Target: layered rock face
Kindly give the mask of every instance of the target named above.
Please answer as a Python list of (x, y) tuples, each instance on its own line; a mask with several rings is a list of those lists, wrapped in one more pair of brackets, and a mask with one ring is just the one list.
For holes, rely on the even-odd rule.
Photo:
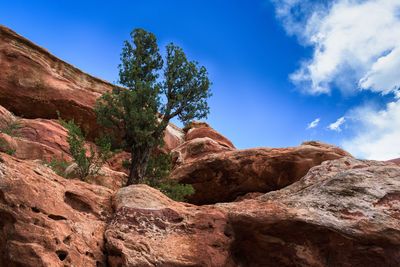
[(57, 58), (44, 49), (38, 46), (7, 28), (0, 26), (0, 67), (2, 71), (0, 74), (0, 104), (15, 114), (27, 118), (35, 118), (56, 119), (58, 110), (64, 119), (73, 119), (91, 133), (94, 133), (97, 129), (96, 120), (93, 108), (95, 101), (102, 93), (112, 90), (113, 85), (85, 73), (65, 62)]
[[(88, 138), (92, 138), (98, 134), (99, 128), (93, 108), (96, 100), (103, 93), (111, 91), (115, 86), (105, 81), (87, 74), (56, 57), (47, 51), (9, 29), (0, 25), (0, 80), (0, 104), (18, 116), (31, 119), (39, 118), (46, 119), (57, 119), (59, 113), (64, 120), (74, 119), (88, 134)], [(182, 131), (178, 128), (171, 124), (167, 129), (165, 138), (166, 148), (170, 151), (182, 142)]]
[(171, 177), (183, 183), (192, 184), (196, 191), (189, 199), (194, 204), (204, 204), (231, 201), (237, 197), (252, 192), (266, 192), (279, 189), (291, 184), (304, 176), (311, 167), (321, 164), (323, 161), (335, 159), (350, 155), (346, 152), (336, 147), (316, 142), (305, 143), (298, 147), (278, 149), (262, 148), (242, 150), (236, 150), (220, 145), (217, 141), (205, 138), (197, 138), (186, 142), (175, 150), (181, 157), (177, 166), (172, 172)]

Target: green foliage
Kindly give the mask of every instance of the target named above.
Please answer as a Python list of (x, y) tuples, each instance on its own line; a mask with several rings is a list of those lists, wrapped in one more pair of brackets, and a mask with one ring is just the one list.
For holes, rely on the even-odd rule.
[(10, 136), (17, 136), (17, 132), (22, 126), (18, 120), (15, 120), (11, 122), (7, 124), (8, 125), (0, 130), (1, 132), (6, 134)]
[(16, 150), (10, 147), (10, 146), (4, 139), (0, 139), (0, 151), (2, 151), (7, 154), (13, 156), (15, 154)]
[(186, 200), (186, 196), (193, 194), (195, 191), (192, 185), (188, 184), (180, 184), (174, 181), (164, 181), (157, 186), (158, 189), (170, 198), (176, 201), (184, 201)]
[[(132, 154), (131, 166), (128, 184), (143, 182), (151, 152), (154, 148), (163, 144), (162, 137), (165, 129), (172, 118), (177, 117), (185, 123), (194, 119), (205, 118), (210, 111), (206, 100), (211, 95), (209, 90), (210, 84), (205, 67), (199, 67), (197, 62), (189, 61), (182, 49), (172, 44), (167, 45), (166, 63), (164, 64), (154, 35), (142, 29), (136, 29), (131, 33), (132, 41), (125, 41), (121, 56), (121, 63), (119, 67), (119, 83), (128, 89), (116, 88), (111, 92), (103, 94), (96, 104), (95, 110), (99, 124), (111, 130), (117, 138), (122, 136), (124, 148), (130, 149)], [(159, 73), (163, 69), (163, 79), (159, 79)]]
[(98, 139), (96, 142), (98, 147), (96, 152), (95, 149), (92, 145), (88, 145), (89, 147), (89, 151), (87, 150), (86, 145), (85, 138), (79, 126), (75, 124), (73, 120), (67, 122), (59, 118), (60, 123), (68, 130), (68, 135), (67, 140), (72, 158), (77, 165), (76, 173), (80, 179), (85, 180), (85, 178), (91, 175), (96, 175), (104, 164), (112, 155), (111, 148), (111, 144), (108, 139), (104, 138)]
[(161, 183), (159, 182), (166, 180), (172, 168), (171, 155), (167, 154), (160, 154), (156, 155), (152, 155), (149, 160), (146, 170), (145, 177), (145, 183), (151, 186), (156, 187)]
[[(150, 186), (158, 189), (166, 195), (172, 199), (176, 201), (185, 201), (185, 197), (194, 193), (194, 188), (190, 185), (184, 184), (180, 184), (175, 181), (168, 179), (172, 166), (171, 158), (171, 154), (159, 154), (157, 155), (152, 155), (149, 160), (147, 167), (145, 176), (144, 183)], [(128, 169), (130, 166), (130, 161), (124, 161), (123, 166)]]
[(65, 170), (66, 170), (70, 163), (63, 159), (59, 160), (54, 158), (52, 160), (44, 164), (47, 165), (49, 167), (58, 175), (66, 178)]

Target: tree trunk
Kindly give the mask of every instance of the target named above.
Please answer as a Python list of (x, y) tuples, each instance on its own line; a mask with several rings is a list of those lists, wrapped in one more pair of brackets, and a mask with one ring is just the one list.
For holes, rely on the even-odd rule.
[(135, 150), (131, 152), (131, 163), (130, 172), (128, 180), (127, 185), (138, 184), (144, 181), (144, 178), (150, 156), (151, 149), (147, 148), (142, 148), (140, 149), (135, 149)]

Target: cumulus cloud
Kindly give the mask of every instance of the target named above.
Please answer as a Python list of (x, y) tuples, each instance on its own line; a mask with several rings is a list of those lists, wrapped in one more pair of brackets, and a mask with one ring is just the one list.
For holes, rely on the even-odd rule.
[(327, 128), (334, 131), (340, 132), (342, 130), (341, 127), (345, 122), (346, 121), (345, 117), (342, 117), (338, 118), (335, 122), (330, 124)]
[(308, 124), (306, 129), (311, 129), (317, 127), (320, 121), (320, 118), (317, 118)]
[(313, 94), (329, 93), (335, 85), (344, 91), (366, 89), (382, 93), (389, 93), (400, 84), (400, 75), (398, 75), (400, 67), (400, 0), (379, 0), (359, 1), (353, 0), (323, 1), (275, 0), (277, 14), (282, 20), (288, 33), (297, 35), (304, 44), (314, 47), (313, 57), (304, 61), (301, 67), (291, 75), (291, 80), (306, 92)]
[(311, 94), (328, 94), (336, 88), (346, 92), (356, 93), (363, 89), (384, 95), (393, 94), (394, 98), (382, 109), (378, 109), (368, 106), (358, 107), (327, 127), (332, 130), (340, 131), (343, 123), (352, 128), (354, 135), (344, 140), (343, 146), (356, 156), (369, 159), (387, 159), (400, 156), (400, 95), (399, 91), (400, 83), (400, 0), (395, 0), (272, 0), (275, 4), (277, 17), (281, 20), (288, 34), (297, 36), (301, 44), (313, 47), (313, 53), (311, 57), (302, 61), (300, 68), (290, 75), (291, 80), (304, 92)]
[(349, 113), (350, 119), (354, 121), (354, 127), (358, 130), (356, 136), (348, 139), (343, 142), (343, 147), (354, 154), (362, 158), (381, 160), (386, 160), (400, 157), (400, 100), (398, 99), (387, 104), (386, 108), (382, 110), (378, 110), (370, 106), (365, 106), (357, 108)]

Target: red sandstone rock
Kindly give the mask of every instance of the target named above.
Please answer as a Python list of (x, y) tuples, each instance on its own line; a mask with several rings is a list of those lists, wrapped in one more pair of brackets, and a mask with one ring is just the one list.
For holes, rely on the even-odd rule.
[(93, 109), (95, 101), (102, 93), (112, 90), (113, 85), (104, 81), (89, 75), (52, 55), (46, 50), (38, 46), (7, 28), (0, 26), (0, 67), (2, 70), (0, 74), (0, 104), (15, 114), (27, 118), (35, 118), (56, 119), (58, 110), (64, 119), (73, 119), (93, 134), (97, 129), (95, 115)]
[(322, 267), (333, 266), (337, 267), (360, 266), (368, 267), (389, 266), (400, 266), (400, 167), (392, 164), (374, 161), (360, 161), (349, 157), (325, 162), (319, 166), (312, 168), (307, 175), (298, 182), (278, 191), (271, 192), (252, 200), (217, 205), (226, 212), (233, 230), (234, 240), (231, 247), (231, 253), (237, 266), (272, 266), (289, 267), (293, 266)]
[[(112, 90), (116, 86), (87, 74), (56, 57), (47, 51), (9, 29), (0, 25), (0, 70), (0, 104), (18, 116), (29, 118), (58, 119), (57, 111), (64, 120), (74, 119), (86, 132), (91, 139), (98, 134), (99, 128), (96, 122), (95, 113), (93, 109), (96, 99), (104, 93)], [(171, 124), (166, 131), (164, 139), (168, 152), (183, 142), (183, 133), (179, 128)]]
[(188, 164), (195, 161), (200, 158), (206, 155), (212, 154), (225, 151), (232, 151), (235, 149), (221, 145), (217, 142), (207, 137), (199, 138), (190, 140), (185, 142), (181, 145), (176, 148), (172, 151), (173, 161), (175, 165), (181, 165), (184, 163)]
[(389, 160), (389, 162), (392, 162), (396, 164), (400, 164), (400, 158), (395, 159)]
[(116, 212), (106, 231), (107, 249), (110, 266), (259, 266), (284, 267), (301, 266), (305, 267), (396, 266), (400, 265), (400, 216), (399, 209), (400, 167), (389, 163), (357, 160), (350, 157), (325, 162), (311, 169), (306, 176), (297, 182), (283, 189), (236, 202), (197, 207), (192, 205), (172, 201), (156, 190), (143, 185), (131, 186), (119, 190), (113, 199), (113, 205)]
[(330, 160), (339, 158), (350, 155), (348, 153), (336, 147), (316, 142), (309, 142), (298, 147), (277, 149), (263, 148), (228, 151), (216, 153), (207, 153), (197, 157), (194, 161), (188, 160), (177, 166), (171, 174), (171, 178), (183, 183), (192, 184), (195, 189), (196, 193), (189, 198), (191, 202), (197, 204), (207, 204), (219, 202), (232, 201), (239, 196), (243, 195), (250, 192), (266, 192), (279, 189), (289, 185), (298, 180), (306, 174), (310, 168), (317, 165), (326, 160)]
[(221, 134), (216, 131), (212, 128), (206, 123), (202, 122), (192, 122), (189, 126), (185, 137), (185, 141), (189, 141), (198, 138), (203, 138), (207, 137), (228, 148), (235, 148), (231, 141), (229, 140)]
[(164, 145), (163, 149), (167, 152), (171, 151), (183, 143), (185, 134), (184, 133), (180, 128), (175, 125), (171, 123), (167, 126), (167, 127), (164, 133)]
[(113, 198), (113, 204), (115, 212), (114, 217), (107, 228), (105, 235), (109, 266), (216, 266), (233, 266), (229, 253), (230, 238), (226, 215), (214, 207), (198, 207), (172, 201), (158, 191), (145, 185), (136, 185), (120, 189)]
[(49, 169), (42, 165), (27, 161), (19, 160), (1, 153), (2, 161), (0, 166), (0, 266), (28, 266), (32, 267), (47, 266), (105, 266), (106, 257), (103, 252), (104, 246), (103, 236), (107, 218), (111, 213), (111, 191), (101, 186), (96, 186), (75, 180), (67, 180), (56, 175)]

